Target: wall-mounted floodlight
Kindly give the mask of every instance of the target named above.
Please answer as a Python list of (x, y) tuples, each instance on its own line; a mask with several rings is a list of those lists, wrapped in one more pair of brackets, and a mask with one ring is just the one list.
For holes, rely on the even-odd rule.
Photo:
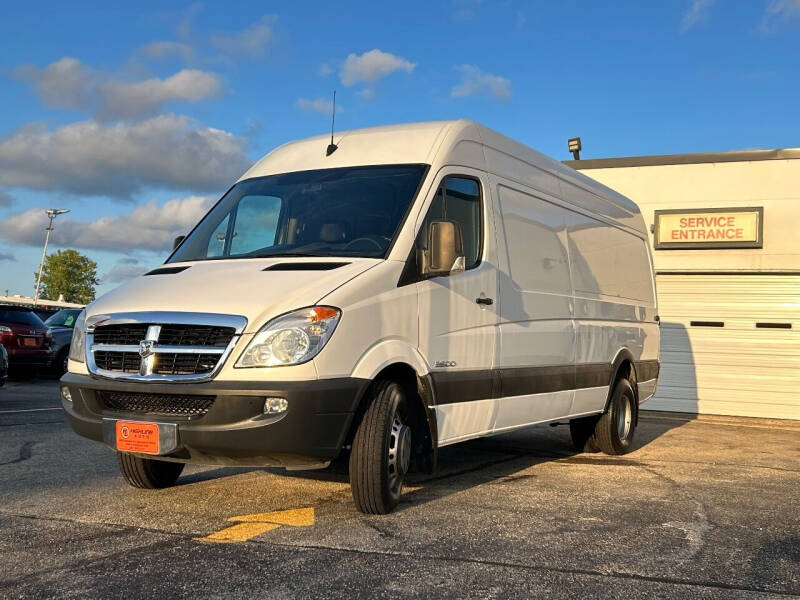
[(582, 150), (581, 139), (580, 137), (576, 137), (568, 139), (568, 149), (573, 155), (574, 160), (580, 160), (580, 151)]

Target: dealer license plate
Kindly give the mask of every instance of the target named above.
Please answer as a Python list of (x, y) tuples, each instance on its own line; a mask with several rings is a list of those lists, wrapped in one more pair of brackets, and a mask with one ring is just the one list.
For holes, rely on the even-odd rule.
[(158, 424), (153, 423), (122, 421), (116, 421), (116, 446), (119, 451), (147, 454), (158, 454), (160, 450), (159, 445), (159, 428)]

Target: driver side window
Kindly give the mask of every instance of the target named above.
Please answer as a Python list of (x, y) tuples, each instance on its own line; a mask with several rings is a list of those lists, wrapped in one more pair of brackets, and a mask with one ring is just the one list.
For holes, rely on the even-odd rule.
[(430, 221), (452, 221), (460, 227), (461, 231), (465, 256), (465, 269), (471, 269), (479, 264), (482, 247), (481, 204), (480, 183), (475, 179), (457, 176), (448, 176), (442, 181), (430, 206), (418, 238), (422, 243), (426, 243)]

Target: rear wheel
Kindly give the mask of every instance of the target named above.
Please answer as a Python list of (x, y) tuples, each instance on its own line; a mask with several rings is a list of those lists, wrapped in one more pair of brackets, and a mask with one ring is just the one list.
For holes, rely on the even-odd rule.
[(395, 508), (399, 501), (405, 477), (410, 465), (412, 439), (406, 400), (403, 388), (395, 382), (383, 380), (374, 382), (369, 390), (370, 404), (359, 425), (353, 442), (349, 463), (351, 489), (356, 506), (361, 512), (371, 514), (387, 514)]
[(608, 409), (599, 419), (595, 427), (594, 438), (599, 448), (606, 454), (615, 455), (625, 454), (631, 450), (635, 429), (635, 419), (636, 401), (634, 392), (630, 383), (627, 379), (619, 379), (615, 386)]
[(172, 486), (176, 482), (184, 467), (183, 463), (170, 462), (161, 460), (141, 458), (127, 453), (117, 453), (120, 470), (126, 481), (133, 487), (147, 489), (158, 489)]

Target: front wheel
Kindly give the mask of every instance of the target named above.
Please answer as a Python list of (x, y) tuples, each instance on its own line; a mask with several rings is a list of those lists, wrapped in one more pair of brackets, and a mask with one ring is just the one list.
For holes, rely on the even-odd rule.
[(117, 453), (120, 470), (126, 481), (133, 487), (147, 489), (158, 489), (172, 486), (177, 480), (184, 467), (183, 463), (172, 462), (153, 459), (142, 458), (126, 453)]
[(375, 381), (368, 392), (370, 404), (359, 425), (353, 442), (349, 463), (351, 489), (355, 503), (359, 511), (369, 514), (387, 514), (395, 508), (399, 501), (405, 477), (410, 465), (412, 439), (406, 400), (403, 388), (394, 381)]
[(635, 419), (636, 401), (634, 392), (630, 383), (627, 379), (620, 379), (616, 384), (607, 410), (600, 418), (595, 426), (594, 439), (600, 450), (609, 455), (620, 455), (631, 451), (636, 424)]

